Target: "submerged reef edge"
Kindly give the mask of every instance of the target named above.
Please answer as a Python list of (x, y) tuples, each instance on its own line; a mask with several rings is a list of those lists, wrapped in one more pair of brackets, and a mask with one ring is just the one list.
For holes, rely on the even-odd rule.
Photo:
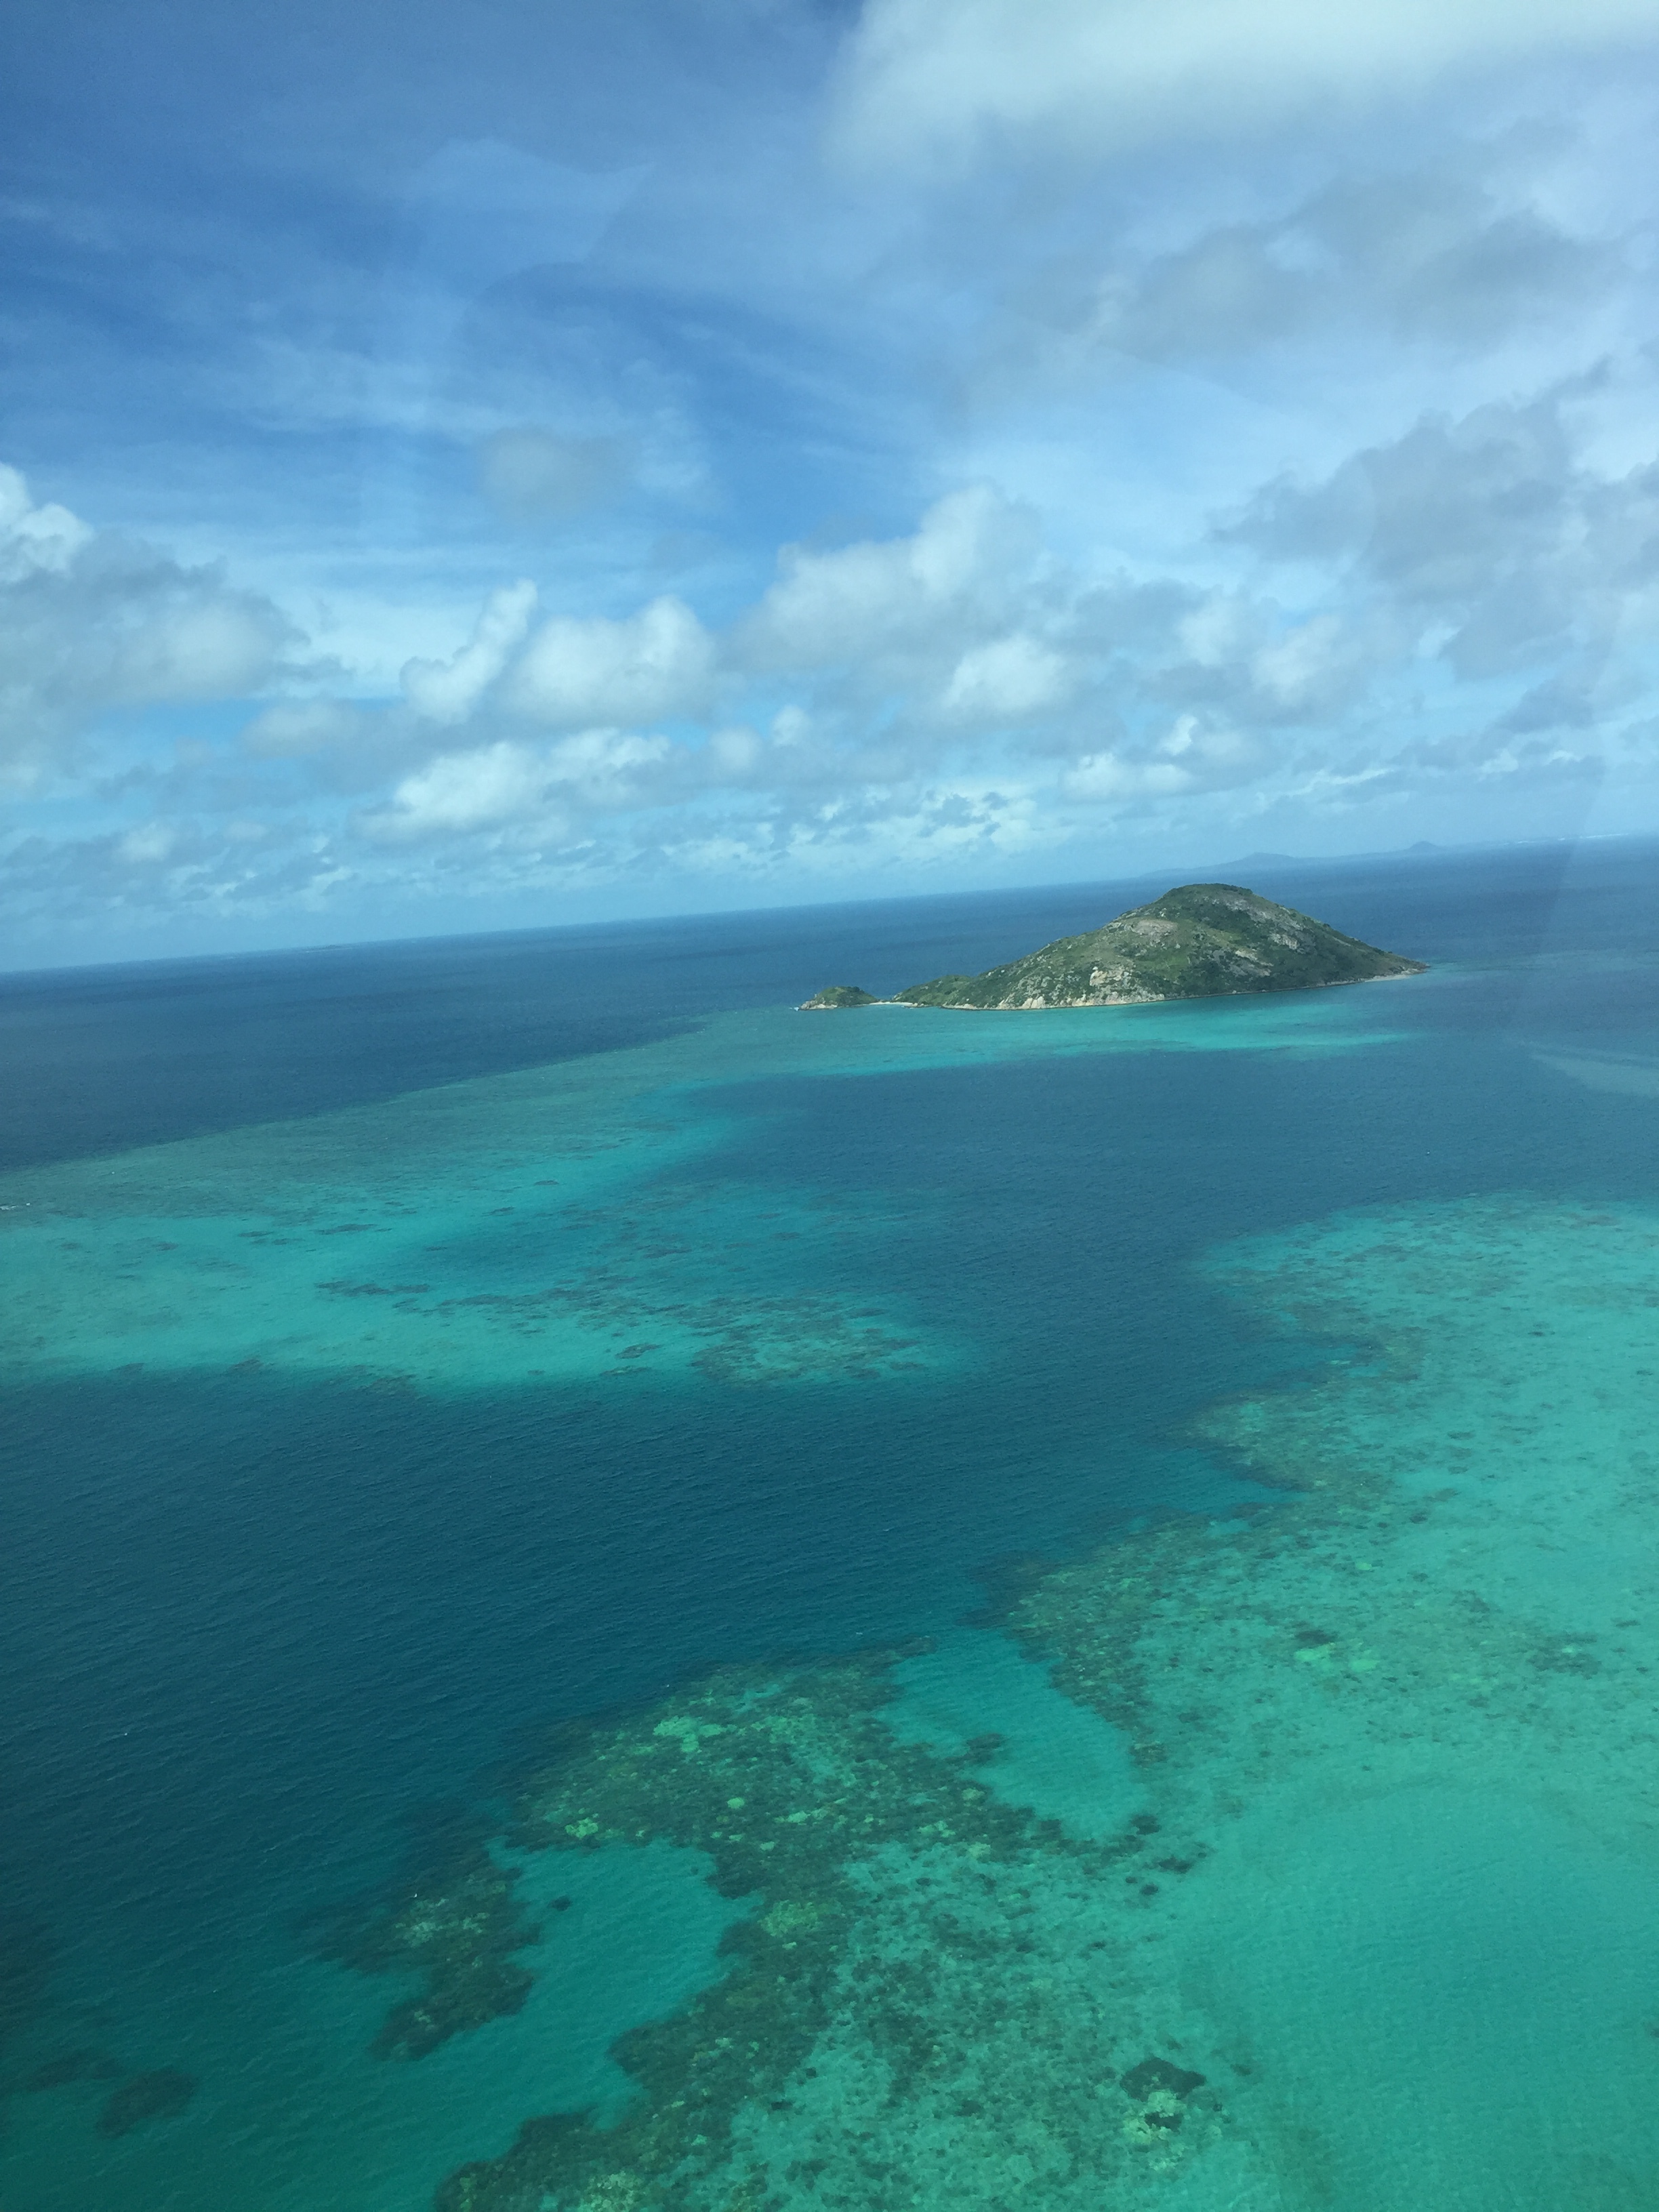
[[(1124, 1732), (1143, 1796), (1109, 1835), (1085, 1838), (1000, 1797), (994, 1731), (951, 1751), (902, 1741), (884, 1719), (908, 1645), (817, 1664), (717, 1668), (647, 1708), (576, 1728), (524, 1783), (507, 1841), (522, 1852), (583, 1853), (664, 1842), (708, 1855), (718, 1891), (747, 1908), (722, 1939), (722, 1976), (672, 2017), (630, 2030), (613, 2048), (635, 2092), (618, 2118), (573, 2111), (530, 2116), (506, 2154), (464, 2165), (437, 2189), (436, 2212), (729, 2212), (886, 2202), (994, 2208), (1034, 2187), (1054, 2208), (1154, 2203), (1180, 2169), (1202, 2162), (1230, 2186), (1273, 2185), (1286, 2205), (1319, 2203), (1304, 2116), (1229, 2008), (1216, 1934), (1246, 1912), (1248, 1854), (1282, 1823), (1368, 1790), (1488, 1790), (1505, 1805), (1560, 1800), (1565, 1742), (1596, 1766), (1602, 1827), (1659, 1825), (1650, 1764), (1613, 1743), (1656, 1656), (1627, 1593), (1623, 1617), (1562, 1620), (1528, 1563), (1583, 1520), (1585, 1495), (1624, 1546), (1622, 1572), (1659, 1589), (1659, 1544), (1633, 1521), (1630, 1468), (1659, 1483), (1659, 1456), (1619, 1439), (1586, 1448), (1592, 1410), (1625, 1389), (1659, 1284), (1659, 1223), (1638, 1213), (1483, 1201), (1328, 1225), (1218, 1261), (1214, 1271), (1259, 1308), (1342, 1347), (1321, 1380), (1216, 1407), (1197, 1426), (1279, 1494), (1222, 1522), (1182, 1516), (1109, 1542), (1014, 1592), (1000, 1630), (1050, 1668), (1055, 1687)], [(467, 1921), (477, 1939), (467, 1973), (434, 1973), (424, 2001), (437, 2016), (489, 1984), (480, 1961), (526, 1942), (507, 1874), (480, 1910), (483, 1856), (422, 1925)], [(1585, 1364), (1580, 1336), (1587, 1310), (1599, 1332), (1601, 1365)], [(1563, 1505), (1561, 1468), (1580, 1473), (1577, 1505)], [(1223, 1992), (1194, 2001), (1200, 1971)]]

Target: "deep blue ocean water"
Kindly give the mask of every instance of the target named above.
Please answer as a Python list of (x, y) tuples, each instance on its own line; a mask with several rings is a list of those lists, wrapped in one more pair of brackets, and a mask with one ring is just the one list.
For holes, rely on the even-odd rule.
[[(101, 1362), (15, 1372), (6, 1392), (3, 1744), (9, 1812), (0, 1838), (11, 1971), (6, 2082), (47, 2047), (96, 2038), (94, 1960), (106, 1961), (108, 2016), (130, 2041), (159, 1990), (185, 2014), (246, 1930), (301, 1955), (305, 1916), (384, 1871), (445, 1802), (477, 1804), (550, 1724), (653, 1694), (689, 1668), (789, 1651), (817, 1656), (951, 1627), (1024, 1554), (1054, 1556), (1158, 1512), (1224, 1502), (1237, 1477), (1182, 1435), (1201, 1407), (1328, 1356), (1253, 1329), (1194, 1267), (1215, 1245), (1361, 1207), (1511, 1192), (1659, 1200), (1650, 1100), (1561, 1080), (1548, 1054), (1650, 1059), (1659, 1005), (1659, 851), (1622, 843), (1253, 870), (1254, 887), (1434, 967), (1425, 985), (1321, 995), (1321, 1020), (1390, 1033), (1386, 1049), (1045, 1053), (848, 1073), (732, 1065), (697, 1097), (722, 1134), (662, 1174), (677, 1207), (734, 1240), (691, 1256), (742, 1294), (762, 1263), (791, 1296), (879, 1300), (922, 1319), (951, 1358), (869, 1382), (551, 1377), (532, 1388), (388, 1391), (348, 1370)], [(0, 980), (3, 1164), (34, 1202), (72, 1167), (384, 1105), (408, 1094), (665, 1044), (716, 1018), (786, 1007), (830, 980), (884, 990), (945, 969), (974, 970), (1152, 896), (1141, 884), (82, 971)], [(37, 2146), (6, 2180), (0, 2136), (0, 2204), (23, 2212), (77, 2202), (43, 2182)], [(627, 1257), (651, 1226), (638, 1191), (584, 1231)], [(109, 2212), (151, 2212), (155, 2168), (142, 2184), (108, 2181)], [(316, 2212), (393, 2212), (345, 2178)], [(178, 2123), (174, 2206), (194, 2207), (189, 2124)], [(80, 2143), (93, 2106), (76, 2103), (60, 2124)], [(166, 2033), (132, 2063), (168, 2063)]]

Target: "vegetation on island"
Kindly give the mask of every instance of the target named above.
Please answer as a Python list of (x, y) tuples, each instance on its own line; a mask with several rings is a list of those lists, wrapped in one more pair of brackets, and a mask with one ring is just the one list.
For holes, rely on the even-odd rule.
[[(1425, 963), (1379, 949), (1242, 887), (1220, 883), (1180, 886), (1148, 905), (1130, 910), (1098, 930), (1061, 939), (977, 975), (948, 975), (900, 991), (893, 1002), (910, 1006), (994, 1011), (1125, 1005), (1207, 996), (1300, 989), (1422, 973)], [(842, 989), (821, 993), (806, 1005), (813, 1009), (872, 1002), (867, 994)]]
[(800, 1011), (818, 1011), (838, 1010), (878, 1003), (874, 995), (857, 987), (840, 985), (826, 988), (804, 1003)]

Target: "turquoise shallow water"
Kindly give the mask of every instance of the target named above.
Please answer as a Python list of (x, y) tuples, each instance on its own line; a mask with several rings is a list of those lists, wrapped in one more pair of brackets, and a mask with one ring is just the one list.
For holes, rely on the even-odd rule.
[[(55, 1145), (47, 1099), (0, 1192), (0, 1365), (9, 1400), (10, 1758), (25, 1814), (9, 1832), (0, 2201), (15, 2207), (351, 2211), (887, 2203), (1498, 2207), (1659, 2203), (1648, 1678), (1655, 1596), (1646, 1546), (1656, 1188), (1652, 857), (1638, 850), (1401, 866), (1265, 888), (1437, 965), (1419, 983), (1103, 1016), (793, 1015), (819, 962), (785, 979), (763, 923), (697, 925), (669, 957), (657, 938), (609, 945), (605, 1030), (434, 1034), (422, 1084), (420, 960), (361, 954), (395, 1083), (334, 1065), (261, 1119), (259, 1085), (217, 1076), (176, 1131), (154, 1085), (120, 1138), (119, 1067)], [(873, 988), (992, 957), (999, 919), (902, 909), (832, 925)], [(271, 1066), (324, 1019), (310, 969), (255, 978)], [(194, 2084), (116, 2136), (99, 2130), (109, 2097), (166, 2069)], [(388, 2012), (415, 2006), (438, 2025), (421, 2056), (375, 2055)]]
[(738, 1912), (709, 1888), (708, 1860), (658, 1844), (583, 1856), (571, 1865), (532, 1861), (526, 1886), (546, 1937), (524, 1951), (535, 1983), (522, 2012), (452, 2040), (411, 2068), (378, 2060), (370, 2050), (386, 2002), (413, 1982), (370, 1983), (295, 1955), (276, 1930), (250, 1931), (115, 1975), (102, 1948), (70, 1954), (59, 1967), (58, 2034), (79, 2036), (70, 2047), (157, 2054), (202, 2081), (185, 2119), (139, 2127), (113, 2143), (97, 2137), (94, 2121), (107, 2085), (82, 2082), (20, 2096), (8, 2118), (10, 2185), (31, 2203), (79, 2208), (101, 2195), (120, 2202), (211, 2205), (249, 2201), (301, 2212), (325, 2189), (337, 2202), (388, 2207), (425, 2201), (434, 2173), (507, 2149), (523, 2113), (569, 2105), (609, 2115), (626, 2106), (633, 2087), (609, 2053), (617, 2035), (684, 2002), (720, 1973), (719, 1938)]
[(1101, 1840), (1113, 1835), (1146, 1802), (1141, 1780), (1123, 1732), (1057, 1691), (1040, 1659), (1027, 1655), (1001, 1634), (969, 1630), (942, 1635), (923, 1656), (898, 1661), (890, 1676), (901, 1694), (882, 1711), (884, 1721), (902, 1741), (925, 1743), (958, 1758), (976, 1783), (1009, 1805), (1058, 1822), (1075, 1835)]
[[(12, 1376), (260, 1369), (345, 1375), (433, 1392), (731, 1364), (748, 1380), (775, 1380), (892, 1364), (902, 1352), (935, 1370), (952, 1358), (945, 1342), (898, 1337), (917, 1321), (899, 1305), (849, 1307), (836, 1278), (854, 1273), (867, 1302), (890, 1273), (881, 1246), (908, 1224), (871, 1191), (775, 1188), (760, 1207), (751, 1177), (721, 1170), (749, 1132), (722, 1098), (731, 1086), (863, 1085), (959, 1072), (1024, 1073), (1077, 1060), (1249, 1054), (1320, 1060), (1388, 1046), (1400, 1036), (1383, 1022), (1347, 1019), (1310, 994), (1257, 1005), (1128, 1009), (1109, 1027), (1090, 1014), (1059, 1014), (1040, 1029), (975, 1015), (942, 1018), (881, 1006), (855, 1024), (802, 1019), (787, 1009), (720, 1016), (674, 1042), (410, 1096), (387, 1104), (86, 1162), (15, 1178), (9, 1193), (6, 1356)], [(805, 1237), (817, 1246), (808, 1263), (777, 1247)]]

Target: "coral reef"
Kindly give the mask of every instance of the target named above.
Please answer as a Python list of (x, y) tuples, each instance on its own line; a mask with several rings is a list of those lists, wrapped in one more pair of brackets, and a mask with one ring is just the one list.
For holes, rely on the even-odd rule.
[[(847, 2097), (868, 2100), (872, 2121), (893, 2106), (922, 2102), (948, 2130), (1031, 2136), (1033, 2103), (1054, 2060), (1056, 1972), (1073, 1996), (1064, 2032), (1078, 2070), (1066, 2166), (1095, 2175), (1128, 2155), (1123, 2125), (1139, 2106), (1116, 2078), (1137, 2051), (1118, 2043), (1114, 1984), (1122, 1961), (1076, 1942), (1091, 1893), (1106, 1884), (1127, 1893), (1132, 1920), (1146, 1911), (1142, 1872), (1163, 1839), (1144, 1817), (1102, 1844), (1083, 1841), (998, 1800), (960, 1757), (899, 1741), (882, 1721), (896, 1651), (809, 1668), (722, 1669), (664, 1705), (573, 1738), (557, 1762), (527, 1786), (514, 1842), (567, 1851), (662, 1837), (708, 1853), (725, 1894), (754, 1897), (757, 1910), (724, 1939), (730, 1971), (679, 2017), (631, 2032), (616, 2052), (641, 2093), (617, 2123), (601, 2128), (580, 2113), (532, 2120), (506, 2157), (463, 2168), (439, 2192), (443, 2212), (514, 2212), (520, 2205), (632, 2203), (693, 2207), (774, 2201), (760, 2177), (776, 2170), (838, 2202), (824, 2142), (842, 2138)], [(882, 2161), (873, 2129), (849, 2136), (860, 2171)], [(1011, 2025), (1023, 2039), (1025, 2064), (1009, 2064)]]
[[(1094, 1844), (998, 1799), (996, 1728), (977, 1730), (957, 1755), (902, 1741), (882, 1719), (899, 1652), (789, 1669), (726, 1669), (643, 1712), (577, 1734), (526, 1789), (514, 1840), (561, 1852), (669, 1838), (710, 1854), (720, 1888), (757, 1907), (725, 1940), (729, 1972), (677, 2016), (625, 2036), (615, 2052), (639, 2093), (615, 2124), (570, 2112), (531, 2119), (506, 2155), (464, 2166), (439, 2190), (440, 2212), (732, 2212), (732, 2207), (990, 2212), (1037, 2200), (1050, 2212), (1155, 2206), (1178, 2184), (1191, 2203), (1388, 2208), (1408, 2199), (1522, 2208), (1651, 2202), (1659, 2192), (1650, 2027), (1637, 2008), (1658, 1964), (1644, 1867), (1659, 1826), (1650, 1705), (1659, 1576), (1650, 1309), (1659, 1299), (1659, 1221), (1491, 1202), (1358, 1218), (1232, 1252), (1218, 1265), (1255, 1304), (1323, 1330), (1336, 1347), (1322, 1380), (1218, 1407), (1202, 1425), (1280, 1496), (1224, 1522), (1173, 1518), (1010, 1583), (1000, 1631), (1051, 1662), (1055, 1686), (1124, 1731), (1146, 1790), (1146, 1806)], [(1506, 1972), (1522, 1978), (1509, 2021), (1468, 1995)], [(1539, 2045), (1526, 2023), (1545, 2002), (1572, 2025)], [(1377, 2025), (1346, 2003), (1361, 1960)]]
[(367, 1974), (399, 1972), (420, 1977), (419, 1990), (392, 2006), (373, 2046), (379, 2056), (419, 2059), (453, 2036), (522, 2008), (532, 1978), (513, 1954), (536, 1942), (541, 1932), (517, 1899), (518, 1870), (500, 1865), (489, 1850), (488, 1832), (480, 1822), (443, 1808), (386, 1887), (327, 1910), (312, 1925), (315, 1954)]

